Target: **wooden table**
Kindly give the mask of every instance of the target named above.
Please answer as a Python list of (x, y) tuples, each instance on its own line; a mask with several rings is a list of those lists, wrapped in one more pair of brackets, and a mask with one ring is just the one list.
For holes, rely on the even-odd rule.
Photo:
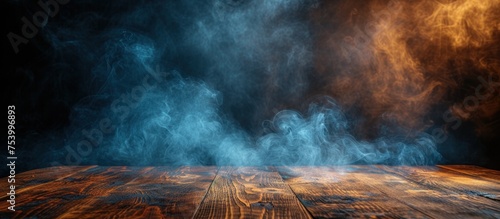
[(8, 187), (7, 178), (1, 178), (2, 198), (0, 205), (0, 218), (23, 218), (27, 217), (42, 218), (500, 218), (500, 172), (473, 166), (447, 166), (425, 167), (389, 166), (279, 167), (200, 167), (188, 166), (184, 167), (67, 166), (33, 170), (16, 175), (16, 212), (7, 211), (8, 205), (6, 191)]

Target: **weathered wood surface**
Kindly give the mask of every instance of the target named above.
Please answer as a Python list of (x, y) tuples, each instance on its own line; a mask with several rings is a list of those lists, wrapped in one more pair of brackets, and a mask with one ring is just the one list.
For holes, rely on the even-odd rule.
[[(468, 197), (474, 197), (479, 196), (488, 198), (493, 200), (492, 205), (499, 204), (500, 202), (500, 188), (499, 183), (493, 182), (476, 177), (437, 167), (419, 167), (397, 166), (394, 167), (378, 166), (382, 169), (395, 175), (399, 175), (409, 180), (428, 187), (429, 189), (444, 191), (448, 193), (454, 193), (466, 195)], [(486, 201), (482, 204), (489, 204)]]
[[(439, 168), (431, 167), (418, 167), (396, 166), (389, 167), (385, 166), (374, 166), (373, 168), (381, 170), (389, 174), (386, 179), (392, 179), (399, 182), (395, 183), (384, 183), (387, 187), (387, 193), (388, 195), (408, 204), (422, 212), (424, 212), (433, 218), (500, 218), (500, 202), (493, 201), (487, 198), (470, 194), (465, 190), (461, 192), (453, 189), (458, 185), (453, 184), (441, 183), (448, 177), (455, 177), (464, 179), (468, 179), (466, 175), (459, 174), (451, 176), (446, 175), (447, 171)], [(415, 178), (416, 174), (410, 177), (405, 174), (401, 174), (401, 170), (409, 170), (411, 169), (417, 172), (426, 168), (425, 174), (418, 175), (419, 179)], [(374, 182), (383, 182), (381, 180)], [(456, 184), (460, 184), (457, 180)]]
[[(77, 174), (78, 172), (87, 170), (92, 168), (96, 166), (56, 166), (58, 167), (53, 167), (37, 169), (18, 174), (17, 174), (15, 178), (16, 182), (16, 192), (18, 193), (22, 192), (42, 186), (44, 186), (48, 183), (55, 181), (61, 180), (72, 175)], [(7, 179), (2, 179), (0, 182), (0, 188), (7, 188), (9, 185)], [(2, 192), (0, 196), (2, 199), (8, 196)]]
[(470, 165), (438, 165), (438, 167), (451, 170), (469, 175), (478, 177), (482, 179), (485, 179), (492, 180), (497, 183), (500, 182), (500, 171), (497, 171)]
[(285, 180), (314, 217), (319, 218), (370, 218), (374, 217), (395, 218), (428, 218), (429, 216), (406, 204), (399, 201), (393, 197), (387, 195), (387, 190), (383, 184), (393, 182), (386, 179), (387, 175), (378, 171), (374, 171), (368, 167), (360, 166), (350, 166), (346, 167), (280, 167), (279, 171)]
[[(0, 218), (6, 217), (19, 218), (31, 217), (46, 218), (145, 218), (191, 217), (204, 196), (215, 175), (216, 167), (184, 167), (180, 168), (144, 167), (94, 167), (69, 176), (52, 181), (32, 189), (26, 188), (26, 191), (16, 192), (16, 212), (8, 212), (7, 208), (9, 204), (5, 197), (0, 204), (1, 213)], [(44, 183), (47, 179), (43, 174), (37, 177)], [(26, 174), (31, 174), (29, 170)]]
[(94, 219), (98, 214), (100, 218), (167, 218), (171, 217), (188, 218), (194, 214), (196, 207), (200, 204), (215, 176), (216, 171), (216, 167), (186, 167), (178, 168), (157, 167), (153, 168), (145, 168), (139, 171), (132, 180), (116, 181), (110, 180), (110, 184), (106, 185), (107, 191), (91, 196), (86, 202), (82, 200), (79, 204), (60, 216), (60, 218), (77, 218), (81, 219), (85, 218)]
[(118, 166), (114, 167), (90, 166), (55, 167), (33, 170), (16, 175), (16, 212), (8, 210), (8, 188), (7, 177), (0, 179), (1, 192), (0, 209), (0, 218), (264, 218), (479, 218), (500, 218), (500, 172), (479, 167), (462, 165), (429, 167), (385, 166), (369, 166), (301, 167), (129, 167)]
[(195, 218), (310, 218), (310, 216), (295, 195), (283, 181), (280, 175), (275, 171), (269, 168), (263, 167), (223, 167), (219, 171), (203, 202), (196, 213)]

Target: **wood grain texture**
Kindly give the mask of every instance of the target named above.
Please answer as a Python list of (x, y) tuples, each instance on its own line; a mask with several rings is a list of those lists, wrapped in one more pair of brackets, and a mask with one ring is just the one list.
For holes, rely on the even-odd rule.
[(72, 218), (191, 218), (205, 195), (216, 174), (216, 167), (182, 167), (178, 168), (166, 167), (156, 167), (148, 171), (137, 175), (137, 178), (124, 184), (117, 184), (105, 194), (91, 198), (93, 202), (89, 202), (84, 205), (79, 205), (75, 207), (61, 217)]
[(418, 167), (398, 166), (394, 167), (380, 166), (385, 171), (396, 174), (423, 185), (429, 186), (434, 189), (438, 189), (449, 192), (456, 192), (466, 194), (472, 196), (478, 196), (500, 201), (500, 184), (486, 180), (481, 179), (476, 176), (472, 176), (458, 172), (438, 167)]
[[(16, 174), (16, 213), (8, 210), (7, 196), (3, 195), (0, 201), (0, 218), (263, 218), (461, 218), (500, 218), (500, 202), (498, 198), (500, 187), (498, 180), (500, 172), (472, 166), (447, 166), (429, 167), (375, 166), (306, 167), (131, 167), (119, 166), (113, 167), (93, 166), (71, 167), (55, 167), (35, 170)], [(3, 177), (0, 184), (5, 192), (8, 188), (7, 177)]]
[(477, 177), (479, 177), (479, 179), (492, 180), (497, 183), (500, 183), (500, 171), (497, 171), (480, 167), (476, 166), (468, 165), (437, 165), (438, 167), (458, 172)]
[[(418, 200), (414, 199), (425, 200), (426, 203), (432, 204), (431, 209), (426, 209), (426, 213), (434, 213), (431, 217), (454, 218), (464, 217), (471, 218), (500, 218), (500, 202), (491, 199), (496, 197), (484, 197), (492, 194), (486, 192), (493, 192), (498, 189), (500, 189), (500, 185), (487, 181), (477, 180), (472, 177), (440, 168), (436, 167), (382, 166), (378, 164), (375, 168), (382, 170), (388, 173), (392, 173), (394, 177), (406, 180), (411, 183), (399, 184), (392, 184), (392, 191), (397, 191), (394, 195), (401, 197), (402, 194), (413, 193), (409, 196), (404, 198), (410, 203), (415, 204)], [(420, 208), (420, 203), (414, 206)]]
[[(179, 168), (163, 167), (90, 167), (84, 170), (49, 182), (45, 182), (48, 176), (58, 176), (62, 174), (53, 175), (49, 172), (41, 175), (42, 181), (42, 186), (33, 185), (33, 189), (28, 189), (24, 192), (18, 192), (16, 212), (0, 212), (2, 216), (6, 215), (13, 218), (37, 217), (42, 218), (190, 218), (201, 201), (214, 177), (216, 172), (216, 167), (183, 167)], [(2, 202), (0, 206), (3, 210), (7, 208), (7, 202)]]
[[(24, 192), (19, 192), (16, 198), (16, 211), (10, 215), (13, 218), (37, 217), (42, 218), (56, 218), (70, 213), (83, 206), (92, 205), (95, 201), (95, 197), (104, 196), (117, 185), (126, 183), (146, 172), (152, 168), (128, 167), (94, 167), (61, 179), (46, 183), (42, 186), (37, 186)], [(0, 202), (0, 209), (7, 209), (8, 202)]]
[[(96, 167), (97, 166), (57, 166), (55, 167), (41, 168), (20, 173), (15, 176), (16, 191), (18, 194), (40, 186), (43, 186), (47, 183), (60, 180), (83, 171)], [(6, 177), (0, 181), (0, 188), (7, 188), (10, 184), (9, 185)], [(2, 193), (0, 199), (3, 199), (7, 197), (7, 195)]]
[(310, 218), (309, 214), (290, 189), (283, 181), (280, 175), (273, 168), (259, 167), (221, 167), (204, 200), (199, 207), (194, 218)]
[[(375, 171), (363, 166), (349, 166), (347, 167), (279, 167), (278, 170), (285, 180), (290, 186), (297, 196), (315, 218), (430, 218), (426, 214), (415, 209), (386, 195), (383, 191), (377, 188), (380, 185), (370, 182), (384, 180), (387, 174), (380, 171)], [(366, 177), (358, 177), (361, 175)]]

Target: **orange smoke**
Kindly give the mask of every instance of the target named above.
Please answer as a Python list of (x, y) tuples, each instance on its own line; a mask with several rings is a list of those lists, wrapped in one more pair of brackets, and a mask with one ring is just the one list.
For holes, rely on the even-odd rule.
[[(434, 125), (445, 112), (435, 112), (435, 107), (445, 105), (457, 120), (470, 120), (476, 123), (478, 131), (484, 130), (493, 115), (500, 113), (499, 88), (494, 82), (500, 82), (500, 15), (500, 0), (384, 1), (376, 0), (371, 2), (326, 1), (310, 14), (316, 31), (315, 66), (322, 78), (328, 78), (327, 83), (318, 90), (331, 94), (349, 111), (361, 113), (363, 118), (359, 127), (364, 127), (358, 131), (368, 137), (379, 132), (406, 134), (410, 135)], [(481, 98), (476, 96), (478, 86), (485, 83), (480, 80), (493, 81), (492, 85), (480, 89)], [(396, 129), (380, 129), (380, 127), (399, 127)]]

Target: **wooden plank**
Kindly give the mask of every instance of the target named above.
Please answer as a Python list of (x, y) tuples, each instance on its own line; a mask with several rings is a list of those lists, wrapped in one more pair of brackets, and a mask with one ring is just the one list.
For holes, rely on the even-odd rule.
[(437, 165), (438, 167), (462, 173), (469, 175), (478, 177), (482, 179), (492, 180), (495, 182), (500, 183), (500, 171), (493, 170), (471, 165)]
[[(356, 217), (411, 218), (500, 218), (499, 184), (495, 179), (495, 171), (474, 167), (436, 167), (374, 166), (313, 167), (224, 167), (217, 171), (216, 167), (104, 167), (89, 166), (85, 167), (57, 167), (35, 170), (17, 174), (16, 181), (25, 186), (18, 187), (16, 199), (16, 212), (7, 211), (8, 203), (4, 198), (0, 204), (0, 218), (23, 218), (27, 217), (48, 218), (182, 218), (231, 218), (235, 217), (256, 218), (299, 218), (322, 217), (337, 218)], [(1, 184), (7, 188), (7, 178), (3, 178)]]
[[(96, 166), (58, 166), (54, 167), (42, 168), (28, 171), (21, 173), (16, 174), (15, 180), (16, 191), (18, 194), (37, 187), (42, 186), (53, 181), (61, 180), (65, 178), (78, 173), (95, 167)], [(0, 178), (0, 188), (6, 188), (11, 185), (7, 182), (8, 177)], [(0, 199), (3, 199), (7, 197), (6, 193), (0, 196)]]
[[(348, 166), (343, 167), (279, 167), (278, 169), (283, 178), (312, 215), (316, 218), (404, 218), (430, 218), (426, 214), (415, 209), (386, 195), (385, 193), (374, 187), (376, 184), (369, 182), (375, 180), (380, 180), (385, 178), (387, 174), (380, 171), (374, 171), (363, 166)], [(368, 178), (359, 178), (358, 175), (364, 175)]]
[[(313, 174), (312, 179), (316, 181), (315, 187), (325, 188), (327, 196), (322, 195), (321, 191), (316, 190), (312, 187), (307, 187), (311, 182), (300, 182), (305, 178), (311, 181), (311, 174), (314, 170), (296, 171), (295, 177), (300, 176), (297, 182), (290, 181), (290, 186), (304, 202), (308, 210), (316, 217), (335, 217), (339, 218), (352, 217), (400, 217), (463, 218), (500, 218), (500, 212), (497, 205), (493, 205), (492, 200), (487, 200), (486, 206), (481, 197), (465, 197), (461, 194), (447, 192), (436, 190), (414, 182), (403, 177), (386, 172), (378, 168), (370, 166), (349, 166), (346, 170), (341, 167), (336, 167), (329, 170), (321, 170), (315, 175), (325, 175), (315, 179)], [(386, 206), (383, 202), (384, 195), (390, 198)], [(339, 176), (334, 173), (345, 174)], [(349, 200), (343, 204), (342, 200)], [(321, 206), (327, 202), (328, 206)], [(328, 175), (331, 171), (334, 175)], [(370, 190), (374, 195), (370, 196)], [(368, 215), (362, 215), (365, 211)], [(404, 215), (410, 213), (416, 215)], [(393, 201), (398, 201), (395, 205)], [(289, 176), (284, 174), (285, 178)]]
[(276, 171), (271, 168), (261, 167), (221, 167), (205, 198), (194, 215), (194, 218), (293, 218), (310, 218), (309, 214), (287, 185), (283, 181), (281, 177)]
[(75, 206), (68, 213), (64, 214), (61, 218), (134, 218), (191, 218), (205, 195), (216, 174), (217, 167), (209, 167), (157, 167), (141, 175), (127, 183), (119, 185), (114, 185), (112, 189), (101, 195), (93, 197), (91, 201)]
[(483, 197), (497, 201), (500, 201), (500, 184), (495, 182), (479, 179), (476, 177), (445, 169), (436, 167), (418, 167), (397, 166), (393, 167), (384, 167), (383, 170), (400, 175), (408, 179), (423, 185), (449, 192), (465, 194), (471, 196), (478, 196)]
[[(16, 198), (16, 211), (8, 215), (12, 218), (24, 218), (28, 217), (49, 218), (55, 218), (71, 211), (72, 208), (84, 205), (92, 205), (95, 200), (93, 197), (104, 196), (116, 186), (124, 184), (149, 171), (152, 168), (128, 167), (95, 167), (85, 171), (79, 172), (71, 176), (43, 184), (32, 189), (23, 192), (19, 192)], [(8, 206), (8, 202), (0, 202), (0, 210), (4, 211)], [(2, 215), (6, 212), (0, 212)], [(99, 209), (99, 206), (94, 207)]]
[[(482, 189), (490, 187), (492, 182), (477, 180), (465, 175), (460, 175), (457, 173), (450, 173), (449, 171), (434, 167), (384, 166), (378, 165), (374, 167), (389, 173), (393, 173), (393, 178), (406, 179), (409, 183), (400, 183), (386, 184), (391, 188), (386, 191), (394, 194), (390, 196), (397, 196), (401, 200), (405, 200), (416, 208), (420, 209), (433, 217), (454, 218), (466, 217), (469, 218), (500, 218), (500, 206), (499, 202), (477, 194)], [(476, 188), (473, 187), (468, 180), (472, 180), (480, 185)], [(385, 180), (378, 179), (372, 182), (381, 183)], [(420, 205), (419, 200), (424, 201), (428, 205)]]

